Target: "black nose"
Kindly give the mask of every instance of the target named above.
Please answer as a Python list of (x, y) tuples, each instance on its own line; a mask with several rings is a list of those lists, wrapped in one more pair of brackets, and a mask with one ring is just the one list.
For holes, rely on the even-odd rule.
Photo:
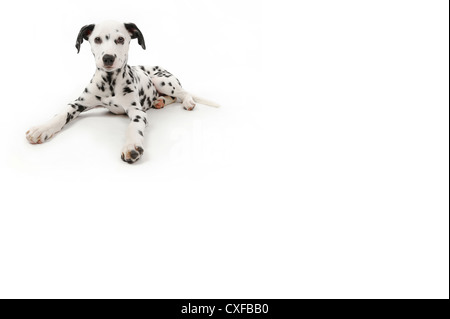
[(103, 61), (105, 66), (112, 66), (115, 60), (115, 57), (111, 55), (106, 54), (106, 55), (103, 56)]

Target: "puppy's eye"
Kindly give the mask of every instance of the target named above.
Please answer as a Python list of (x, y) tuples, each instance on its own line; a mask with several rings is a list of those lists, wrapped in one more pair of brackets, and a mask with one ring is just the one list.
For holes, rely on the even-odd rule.
[(124, 44), (125, 39), (123, 37), (119, 37), (116, 42), (118, 44)]
[(101, 44), (102, 42), (101, 38), (100, 37), (96, 37), (94, 40), (95, 43), (97, 44)]

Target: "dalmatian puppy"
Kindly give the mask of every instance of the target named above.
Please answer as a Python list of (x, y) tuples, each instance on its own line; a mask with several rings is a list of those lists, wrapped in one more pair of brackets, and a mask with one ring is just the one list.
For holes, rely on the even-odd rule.
[(192, 111), (197, 103), (218, 107), (216, 103), (194, 96), (183, 89), (178, 79), (166, 70), (158, 66), (131, 66), (127, 65), (129, 46), (132, 39), (137, 39), (139, 45), (145, 50), (146, 46), (142, 33), (134, 23), (121, 23), (113, 21), (108, 21), (98, 24), (90, 24), (81, 28), (76, 41), (76, 47), (79, 53), (83, 40), (87, 40), (90, 44), (96, 65), (96, 71), (90, 82), (78, 98), (68, 104), (64, 111), (42, 125), (31, 128), (26, 134), (27, 140), (32, 144), (40, 144), (50, 139), (66, 125), (82, 113), (98, 107), (103, 107), (115, 114), (127, 114), (130, 119), (130, 123), (126, 133), (126, 141), (121, 154), (122, 160), (128, 163), (134, 163), (143, 155), (144, 149), (143, 145), (145, 129), (148, 123), (146, 111), (152, 108), (160, 109), (167, 105), (175, 102), (179, 99), (186, 110)]

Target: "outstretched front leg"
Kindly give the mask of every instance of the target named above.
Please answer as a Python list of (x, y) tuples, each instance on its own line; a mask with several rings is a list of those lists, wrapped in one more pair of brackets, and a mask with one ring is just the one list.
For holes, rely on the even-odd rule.
[(56, 115), (52, 119), (41, 125), (33, 127), (26, 132), (26, 137), (28, 141), (32, 144), (40, 144), (50, 139), (57, 133), (62, 130), (64, 126), (79, 116), (83, 112), (93, 109), (96, 105), (88, 105), (79, 99), (69, 104), (64, 111)]
[(68, 104), (64, 111), (54, 116), (52, 119), (41, 125), (33, 127), (26, 132), (26, 139), (32, 144), (40, 144), (52, 138), (57, 133), (62, 130), (63, 127), (76, 118), (83, 112), (93, 109), (101, 104), (93, 92), (94, 92), (95, 86), (91, 82), (84, 90), (78, 99)]
[(122, 160), (130, 164), (135, 163), (143, 154), (144, 150), (143, 146), (144, 138), (144, 133), (147, 123), (147, 115), (145, 111), (135, 105), (138, 103), (133, 103), (132, 107), (126, 108), (126, 112), (129, 117), (131, 121), (128, 127), (125, 146), (123, 148), (121, 156)]

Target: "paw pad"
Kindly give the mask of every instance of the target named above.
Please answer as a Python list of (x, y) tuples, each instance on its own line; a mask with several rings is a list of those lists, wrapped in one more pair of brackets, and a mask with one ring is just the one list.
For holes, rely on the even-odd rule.
[(165, 102), (164, 98), (160, 97), (161, 98), (158, 98), (155, 102), (154, 108), (159, 109), (164, 108), (165, 104)]
[(121, 155), (121, 159), (125, 162), (132, 164), (139, 160), (143, 153), (144, 153), (144, 149), (140, 146), (134, 144), (130, 144), (125, 146), (123, 150)]

